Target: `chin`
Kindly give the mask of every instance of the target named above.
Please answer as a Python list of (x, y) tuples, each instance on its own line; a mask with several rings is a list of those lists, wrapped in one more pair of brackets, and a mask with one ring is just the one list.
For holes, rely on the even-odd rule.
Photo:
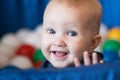
[(64, 68), (72, 65), (60, 63), (58, 64), (53, 64), (54, 67), (59, 68)]
[(55, 65), (53, 66), (56, 68), (63, 68), (67, 67), (67, 66)]

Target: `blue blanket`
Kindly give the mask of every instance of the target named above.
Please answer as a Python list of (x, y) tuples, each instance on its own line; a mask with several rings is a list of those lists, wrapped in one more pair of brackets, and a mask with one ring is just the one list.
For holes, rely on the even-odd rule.
[(4, 68), (0, 70), (0, 80), (120, 80), (120, 61), (116, 61), (118, 62), (111, 63), (97, 64), (98, 65), (88, 66), (83, 66), (75, 68), (71, 68), (55, 69), (34, 69), (22, 70), (13, 66), (9, 66)]

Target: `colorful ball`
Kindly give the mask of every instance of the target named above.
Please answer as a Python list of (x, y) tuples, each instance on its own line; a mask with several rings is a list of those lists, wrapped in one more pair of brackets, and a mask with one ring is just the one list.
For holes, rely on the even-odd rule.
[(32, 62), (29, 58), (25, 56), (22, 56), (18, 55), (20, 56), (15, 56), (10, 62), (10, 63), (8, 64), (13, 65), (19, 68), (24, 69), (28, 69), (33, 67), (33, 63)]
[(17, 49), (16, 53), (17, 55), (21, 55), (26, 56), (32, 60), (33, 60), (33, 54), (35, 50), (36, 49), (32, 46), (28, 44), (24, 44), (22, 45)]
[(6, 34), (2, 37), (1, 44), (14, 49), (18, 48), (21, 44), (21, 41), (17, 38), (15, 34), (12, 33), (8, 33)]
[(37, 26), (36, 27), (34, 31), (40, 36), (41, 34), (41, 30), (43, 25), (41, 24), (40, 24)]
[(41, 61), (45, 60), (45, 58), (42, 53), (41, 49), (38, 49), (34, 52), (33, 59), (35, 63)]
[(23, 43), (24, 41), (24, 43), (32, 45), (36, 47), (37, 48), (38, 48), (37, 45), (40, 45), (40, 36), (34, 32), (32, 32), (25, 38), (24, 39)]
[(0, 54), (0, 68), (2, 68), (8, 65), (8, 64), (10, 60), (9, 56), (3, 55), (5, 54)]
[(42, 63), (42, 61), (41, 61), (34, 63), (34, 65), (35, 68), (40, 68), (40, 67)]
[(15, 50), (13, 50), (13, 48), (2, 45), (0, 45), (0, 55), (2, 55), (2, 54), (9, 57), (13, 57), (15, 54)]
[(104, 52), (103, 50), (104, 61), (107, 62), (113, 62), (119, 59), (119, 55), (118, 52), (111, 50), (105, 50)]
[(113, 28), (110, 30), (109, 31), (107, 35), (107, 39), (111, 39), (116, 40), (120, 42), (120, 28)]
[(16, 33), (16, 36), (23, 42), (26, 37), (30, 35), (31, 32), (32, 31), (26, 28), (21, 28), (23, 29), (19, 29)]
[(113, 40), (107, 40), (103, 43), (102, 47), (102, 51), (107, 50), (111, 50), (119, 52), (120, 48), (120, 42)]

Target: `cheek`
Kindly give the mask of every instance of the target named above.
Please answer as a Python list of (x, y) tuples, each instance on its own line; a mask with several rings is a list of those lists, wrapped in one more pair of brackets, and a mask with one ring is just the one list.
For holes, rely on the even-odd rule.
[(84, 50), (84, 46), (83, 46), (79, 43), (74, 43), (76, 44), (71, 44), (72, 48), (71, 49), (73, 53), (77, 55), (78, 54), (79, 54)]
[(48, 52), (50, 45), (51, 42), (50, 39), (47, 35), (43, 33), (41, 37), (41, 50), (46, 53), (47, 50)]
[(50, 58), (49, 57), (50, 44), (50, 41), (44, 36), (42, 37), (41, 38), (41, 49), (43, 54), (46, 59)]
[(77, 40), (79, 41), (74, 41), (70, 42), (70, 46), (69, 44), (71, 52), (76, 56), (81, 56), (82, 55), (84, 51), (89, 49), (89, 43), (87, 41), (83, 40)]
[(48, 34), (46, 33), (48, 32), (43, 31), (41, 34), (41, 44), (44, 45), (48, 44), (50, 42), (50, 38)]

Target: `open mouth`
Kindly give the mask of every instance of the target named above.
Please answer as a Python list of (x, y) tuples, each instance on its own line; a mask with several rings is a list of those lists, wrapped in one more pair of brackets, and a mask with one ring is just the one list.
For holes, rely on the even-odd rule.
[(58, 60), (62, 60), (66, 59), (69, 53), (68, 52), (58, 51), (51, 51), (51, 52), (56, 59)]

